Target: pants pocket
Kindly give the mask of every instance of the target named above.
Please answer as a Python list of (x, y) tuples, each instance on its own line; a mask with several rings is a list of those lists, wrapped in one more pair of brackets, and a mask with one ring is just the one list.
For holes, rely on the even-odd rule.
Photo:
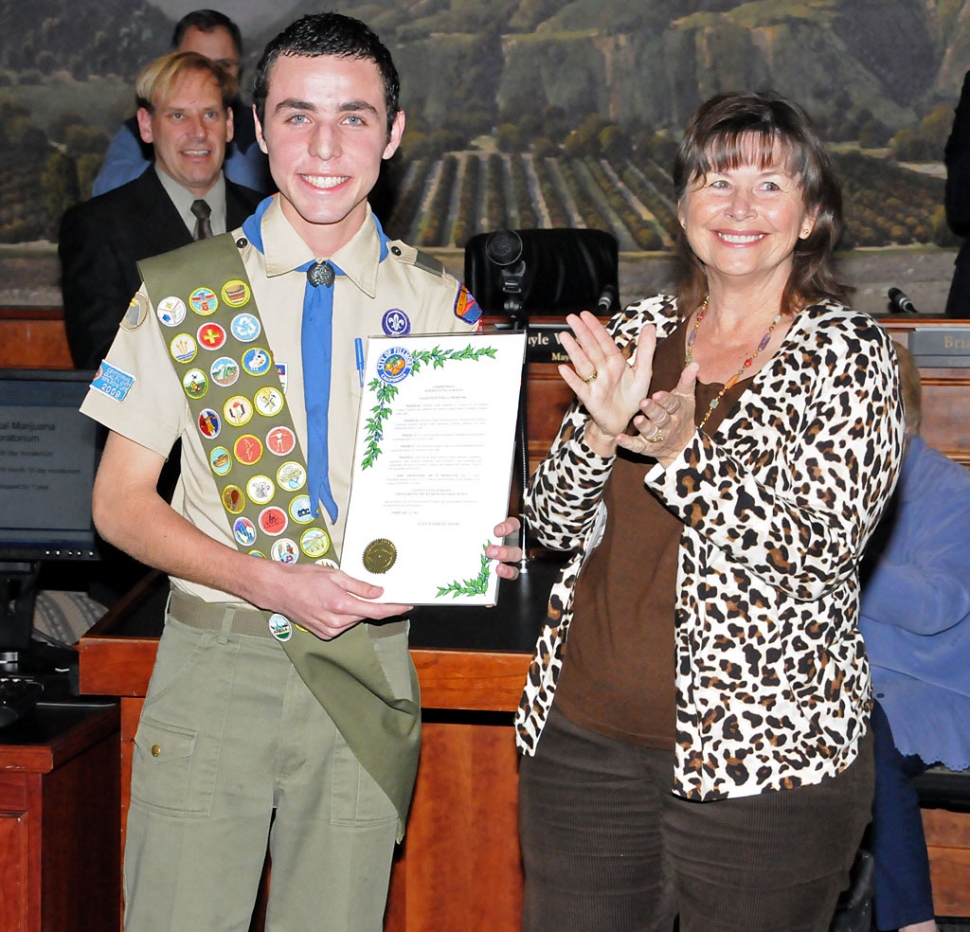
[(338, 731), (335, 744), (331, 807), (331, 821), (334, 825), (357, 826), (380, 824), (397, 820), (397, 813), (389, 798), (359, 762), (342, 736)]
[(214, 770), (207, 785), (199, 786), (200, 762), (196, 756), (198, 733), (143, 716), (136, 733), (131, 794), (131, 802), (153, 812), (183, 816), (207, 816), (214, 784)]
[(160, 650), (161, 669), (153, 677), (134, 741), (131, 796), (132, 805), (160, 814), (175, 817), (203, 818), (209, 815), (217, 779), (217, 771), (233, 684), (238, 649), (234, 643), (222, 643), (207, 634), (200, 635), (192, 630), (170, 632), (167, 628)]

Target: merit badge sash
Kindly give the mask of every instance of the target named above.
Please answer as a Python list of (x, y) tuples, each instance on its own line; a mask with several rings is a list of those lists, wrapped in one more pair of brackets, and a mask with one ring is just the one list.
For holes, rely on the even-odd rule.
[[(252, 556), (284, 563), (311, 562), (337, 567), (330, 535), (308, 492), (306, 458), (297, 439), (283, 389), (243, 262), (231, 234), (222, 234), (138, 263), (176, 374), (182, 386), (237, 546)], [(365, 623), (325, 642), (280, 615), (267, 613), (267, 623), (300, 675), (331, 718), (363, 766), (392, 800), (399, 815), (399, 841), (403, 831), (416, 773), (420, 735), (419, 702), (394, 697)], [(418, 682), (412, 666), (412, 695), (419, 696)]]

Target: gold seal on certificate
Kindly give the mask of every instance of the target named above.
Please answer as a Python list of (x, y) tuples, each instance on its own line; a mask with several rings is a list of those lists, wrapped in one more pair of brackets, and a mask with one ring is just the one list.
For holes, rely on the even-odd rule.
[(397, 547), (390, 541), (380, 537), (368, 544), (363, 550), (362, 559), (363, 566), (371, 573), (380, 574), (385, 573), (392, 568), (397, 558)]

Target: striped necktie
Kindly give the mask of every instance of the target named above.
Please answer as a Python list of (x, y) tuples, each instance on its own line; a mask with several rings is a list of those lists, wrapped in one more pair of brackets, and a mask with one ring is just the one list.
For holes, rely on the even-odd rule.
[(191, 209), (192, 214), (197, 218), (194, 233), (194, 239), (199, 240), (211, 237), (213, 233), (210, 221), (211, 209), (209, 204), (204, 199), (198, 199), (192, 202)]

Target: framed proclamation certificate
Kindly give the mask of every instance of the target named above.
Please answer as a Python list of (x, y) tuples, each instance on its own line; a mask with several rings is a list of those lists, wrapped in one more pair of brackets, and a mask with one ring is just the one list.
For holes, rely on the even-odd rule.
[(352, 576), (385, 588), (381, 601), (414, 604), (494, 605), (499, 581), (484, 548), (502, 542), (493, 537), (493, 528), (507, 517), (518, 405), (526, 340), (525, 332), (480, 333), (369, 338), (361, 365), (364, 384), (354, 454), (351, 492), (340, 567)]

